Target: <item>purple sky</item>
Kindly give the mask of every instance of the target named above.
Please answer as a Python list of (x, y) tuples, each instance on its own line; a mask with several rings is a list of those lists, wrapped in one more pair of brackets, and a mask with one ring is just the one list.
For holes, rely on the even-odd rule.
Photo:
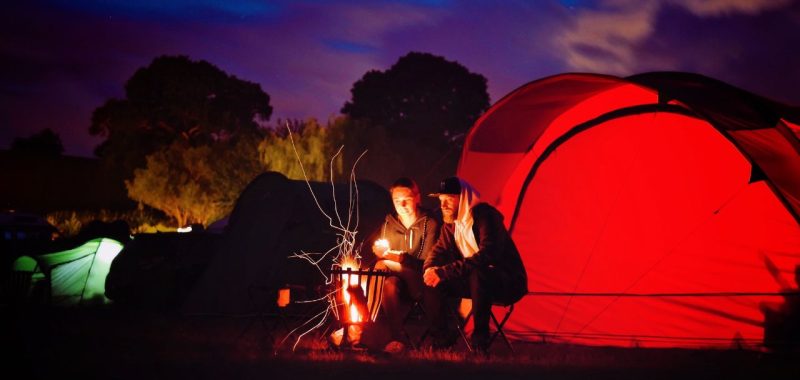
[(336, 114), (348, 98), (351, 85), (370, 69), (384, 70), (409, 51), (429, 52), (456, 61), (487, 77), (492, 103), (523, 83), (553, 74), (573, 71), (625, 75), (657, 70), (695, 71), (791, 104), (800, 105), (800, 0), (603, 0), (472, 1), (422, 0), (410, 1), (290, 1), (224, 0), (176, 1), (140, 0), (136, 1), (36, 0), (3, 7), (0, 23), (0, 149), (7, 149), (15, 137), (26, 137), (49, 126), (61, 136), (66, 154), (88, 156), (101, 140), (88, 136), (91, 112), (110, 98), (123, 96), (123, 84), (138, 68), (146, 66), (159, 54), (184, 54), (195, 60), (204, 59), (232, 75), (258, 83), (270, 96), (274, 112), (271, 119), (316, 117), (323, 120)]

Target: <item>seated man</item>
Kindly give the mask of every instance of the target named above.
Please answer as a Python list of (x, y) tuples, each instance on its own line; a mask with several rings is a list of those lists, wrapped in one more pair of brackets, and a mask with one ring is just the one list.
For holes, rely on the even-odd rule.
[[(492, 206), (478, 201), (478, 193), (465, 181), (455, 176), (442, 181), (438, 192), (429, 196), (439, 197), (444, 223), (439, 238), (424, 264), (424, 283), (437, 289), (437, 300), (440, 304), (446, 296), (471, 297), (474, 320), (474, 327), (471, 337), (473, 349), (482, 354), (488, 349), (490, 313), (492, 302), (514, 303), (527, 294), (527, 275), (516, 246), (504, 226), (502, 214)], [(439, 306), (433, 305), (429, 308), (434, 314), (434, 328), (444, 329), (444, 317)]]
[(413, 302), (422, 300), (424, 309), (428, 300), (433, 298), (433, 291), (424, 286), (422, 279), (422, 265), (438, 237), (440, 222), (428, 212), (420, 207), (420, 194), (417, 184), (409, 178), (399, 178), (389, 189), (396, 213), (387, 215), (384, 224), (377, 235), (378, 239), (373, 246), (373, 252), (379, 260), (373, 268), (392, 272), (391, 276), (387, 277), (384, 283), (381, 307), (386, 318), (383, 322), (389, 330), (392, 341), (385, 347), (390, 351), (401, 351), (404, 345), (403, 322)]

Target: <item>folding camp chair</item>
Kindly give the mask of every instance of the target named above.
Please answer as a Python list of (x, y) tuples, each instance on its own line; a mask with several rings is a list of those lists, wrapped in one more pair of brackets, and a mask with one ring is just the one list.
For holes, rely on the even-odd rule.
[(414, 300), (410, 309), (404, 318), (403, 329), (403, 334), (405, 335), (406, 341), (410, 344), (412, 348), (416, 349), (420, 347), (422, 343), (429, 334), (430, 332), (430, 328), (426, 326), (425, 330), (424, 330), (417, 341), (413, 340), (407, 326), (410, 324), (419, 324), (425, 322), (427, 314), (422, 305), (422, 300)]
[[(514, 309), (514, 303), (510, 303), (494, 302), (490, 311), (490, 320), (495, 329), (493, 333), (490, 334), (487, 348), (491, 346), (492, 342), (499, 336), (503, 339), (509, 349), (512, 353), (515, 352), (503, 329), (504, 326), (510, 317)], [(455, 307), (450, 309), (456, 322), (456, 326), (469, 351), (473, 351), (475, 347), (472, 347), (470, 340), (465, 331), (465, 327), (473, 316), (473, 310), (471, 306), (469, 311), (463, 319), (460, 317), (459, 308), (460, 305), (455, 305)], [(501, 307), (505, 310), (502, 319), (500, 320), (495, 316), (494, 307)]]

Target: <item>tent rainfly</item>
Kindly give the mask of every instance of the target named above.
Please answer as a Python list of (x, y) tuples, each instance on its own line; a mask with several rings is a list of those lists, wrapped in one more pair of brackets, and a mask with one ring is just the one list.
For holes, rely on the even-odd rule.
[(481, 199), (499, 208), (522, 255), (529, 279), (529, 293), (518, 305), (506, 332), (528, 341), (557, 341), (595, 345), (666, 347), (762, 347), (764, 332), (763, 305), (783, 302), (786, 291), (796, 291), (793, 272), (800, 263), (800, 144), (798, 140), (800, 110), (763, 98), (719, 81), (695, 74), (658, 72), (624, 78), (589, 74), (562, 74), (527, 83), (498, 101), (476, 123), (467, 136), (457, 173), (481, 191)]
[[(391, 198), (386, 190), (374, 182), (364, 181), (334, 185), (330, 183), (292, 180), (278, 172), (266, 172), (254, 179), (241, 193), (231, 214), (220, 244), (213, 254), (205, 270), (193, 285), (181, 307), (183, 313), (190, 315), (245, 315), (277, 307), (275, 302), (267, 301), (285, 284), (300, 285), (307, 290), (298, 299), (318, 298), (318, 287), (324, 285), (325, 280), (320, 269), (331, 268), (333, 254), (319, 255), (319, 268), (303, 260), (289, 257), (300, 252), (326, 252), (338, 244), (339, 234), (333, 226), (341, 222), (337, 219), (329, 220), (321, 213), (320, 208), (334, 218), (339, 214), (343, 224), (360, 233), (358, 240), (379, 228), (385, 215), (391, 211)], [(357, 217), (348, 219), (348, 210), (352, 210)], [(311, 196), (310, 190), (314, 192), (315, 198)]]

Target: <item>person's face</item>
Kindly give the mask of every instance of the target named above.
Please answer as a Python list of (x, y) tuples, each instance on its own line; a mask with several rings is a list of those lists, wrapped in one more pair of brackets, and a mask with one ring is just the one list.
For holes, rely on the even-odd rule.
[(413, 193), (412, 189), (404, 187), (397, 187), (392, 189), (391, 194), (392, 200), (396, 211), (399, 216), (408, 217), (412, 217), (416, 216), (418, 200), (418, 196)]
[(457, 216), (459, 205), (459, 195), (441, 194), (439, 195), (440, 205), (444, 221), (448, 223), (452, 223)]

